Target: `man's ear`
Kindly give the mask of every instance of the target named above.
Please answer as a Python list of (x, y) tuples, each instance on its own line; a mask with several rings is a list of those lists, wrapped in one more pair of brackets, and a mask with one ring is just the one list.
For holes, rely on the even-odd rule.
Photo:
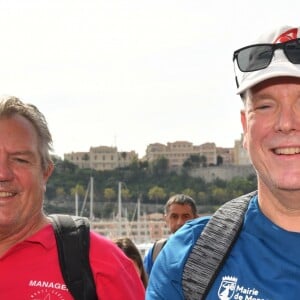
[(49, 162), (47, 167), (46, 170), (43, 171), (44, 188), (45, 192), (46, 190), (46, 184), (49, 178), (53, 172), (54, 168), (54, 166), (53, 162)]
[(243, 146), (246, 150), (247, 148), (247, 120), (245, 110), (241, 110), (240, 113), (240, 117), (243, 130)]

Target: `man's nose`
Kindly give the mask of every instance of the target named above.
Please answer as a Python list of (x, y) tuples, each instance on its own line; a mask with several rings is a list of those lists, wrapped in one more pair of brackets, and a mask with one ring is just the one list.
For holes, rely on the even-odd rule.
[(7, 159), (5, 158), (1, 158), (1, 154), (0, 157), (0, 181), (7, 181), (12, 179), (13, 177), (13, 171), (11, 165)]

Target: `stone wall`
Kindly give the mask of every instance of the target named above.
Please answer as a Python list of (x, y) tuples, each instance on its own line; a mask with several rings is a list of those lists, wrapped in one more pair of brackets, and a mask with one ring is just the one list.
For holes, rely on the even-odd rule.
[(223, 166), (211, 167), (203, 168), (191, 169), (188, 173), (190, 176), (195, 177), (199, 177), (203, 178), (206, 182), (210, 182), (216, 179), (217, 178), (224, 180), (230, 180), (235, 177), (247, 177), (250, 175), (254, 175), (255, 171), (252, 165), (244, 165), (242, 166), (230, 165)]

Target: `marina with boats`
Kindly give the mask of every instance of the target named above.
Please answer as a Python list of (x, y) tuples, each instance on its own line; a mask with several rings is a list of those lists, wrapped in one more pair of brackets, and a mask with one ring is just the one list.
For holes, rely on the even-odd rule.
[(120, 237), (129, 237), (137, 246), (143, 255), (151, 246), (153, 242), (169, 235), (169, 231), (163, 219), (163, 213), (155, 213), (149, 214), (141, 213), (140, 198), (137, 199), (135, 213), (131, 220), (128, 219), (126, 207), (123, 207), (121, 193), (122, 182), (118, 182), (118, 213), (110, 220), (96, 218), (93, 211), (94, 205), (94, 182), (93, 177), (91, 177), (86, 192), (82, 206), (79, 210), (78, 193), (75, 194), (75, 215), (82, 216), (86, 206), (89, 205), (89, 219), (91, 223), (91, 228), (98, 233), (110, 239), (114, 239)]

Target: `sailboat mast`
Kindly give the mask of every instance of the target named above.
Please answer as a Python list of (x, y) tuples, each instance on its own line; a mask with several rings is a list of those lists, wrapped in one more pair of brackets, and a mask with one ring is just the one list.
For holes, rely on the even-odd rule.
[(139, 194), (137, 201), (137, 234), (139, 242), (141, 242), (141, 231), (140, 228), (141, 230), (140, 226), (141, 228), (140, 219), (140, 201), (141, 196)]
[(118, 215), (120, 223), (121, 221), (122, 206), (121, 195), (121, 184), (123, 183), (119, 182), (118, 183)]
[(122, 209), (121, 192), (121, 184), (123, 183), (119, 182), (118, 183), (118, 232), (119, 230), (118, 235), (121, 236), (122, 234)]
[(75, 195), (75, 216), (78, 216), (78, 200), (79, 196), (78, 198), (78, 192), (76, 188)]
[(93, 220), (94, 218), (93, 210), (93, 206), (94, 198), (93, 200), (94, 192), (94, 181), (93, 177), (90, 177), (90, 220)]

